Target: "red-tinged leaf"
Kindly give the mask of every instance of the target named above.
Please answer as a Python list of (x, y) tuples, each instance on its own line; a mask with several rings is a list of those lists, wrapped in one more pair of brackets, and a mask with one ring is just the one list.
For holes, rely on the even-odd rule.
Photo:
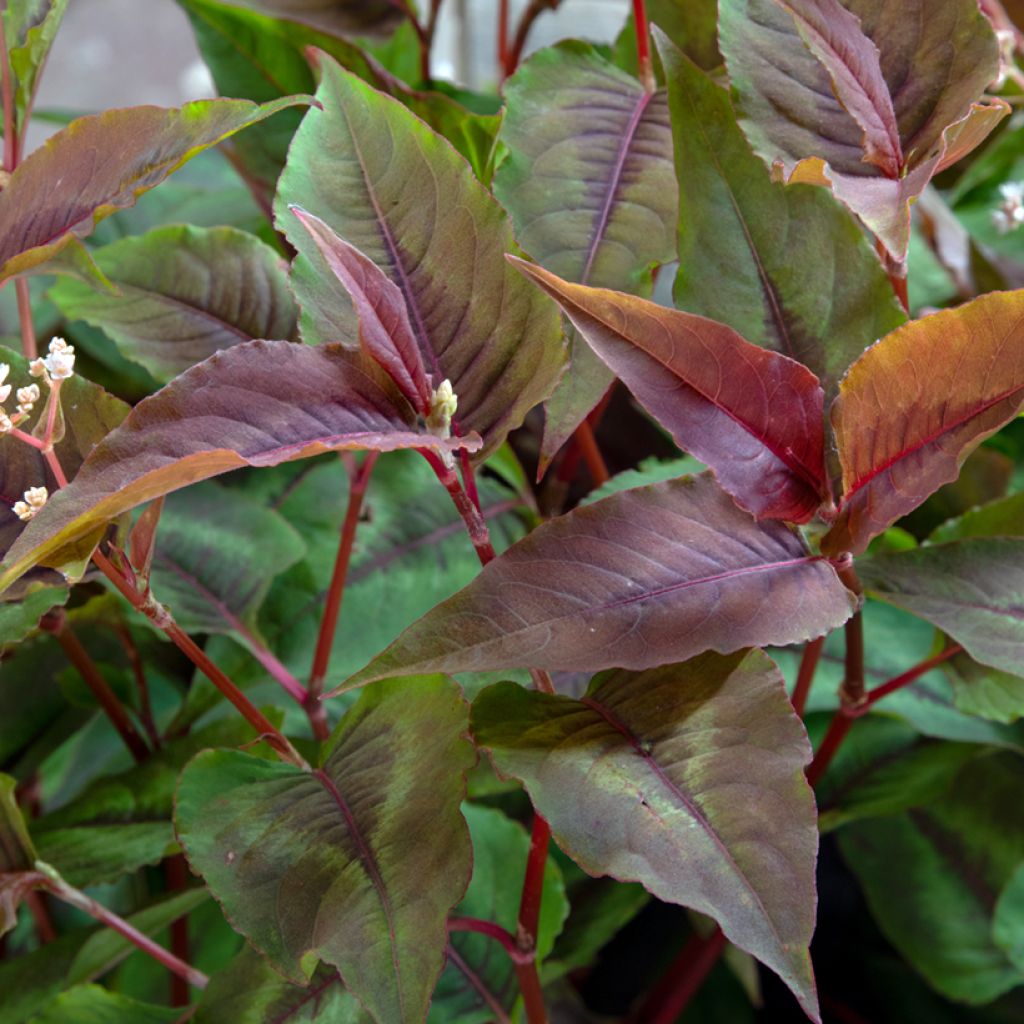
[(288, 287), (286, 264), (273, 249), (249, 233), (230, 227), (201, 228), (190, 225), (171, 225), (119, 240), (92, 253), (108, 284), (62, 277), (49, 295), (69, 321), (80, 319), (100, 328), (118, 343), (118, 352), (140, 363), (162, 383), (220, 350), (243, 341), (258, 339), (292, 339), (296, 334), (297, 309)]
[(841, 376), (869, 344), (906, 321), (870, 242), (854, 219), (821, 188), (772, 182), (769, 171), (744, 139), (727, 92), (656, 32), (659, 50), (667, 78), (680, 193), (679, 268), (673, 292), (676, 307), (726, 323), (751, 342), (801, 361), (821, 379), (828, 397), (833, 397)]
[(864, 133), (862, 144), (866, 161), (879, 167), (888, 178), (900, 177), (904, 161), (895, 112), (882, 72), (878, 48), (863, 33), (859, 19), (836, 0), (786, 0), (785, 6), (792, 16), (803, 41), (829, 74), (837, 100), (856, 121)]
[(23, 141), (41, 73), (67, 7), (68, 0), (9, 0), (4, 5), (3, 16), (4, 37), (8, 50), (12, 80), (12, 96), (15, 119), (14, 124), (19, 140)]
[(826, 185), (863, 220), (899, 261), (905, 257), (910, 231), (909, 206), (937, 172), (976, 146), (1010, 109), (1003, 100), (980, 101), (985, 88), (999, 72), (999, 50), (992, 28), (974, 0), (915, 0), (909, 5), (876, 0), (724, 0), (720, 6), (720, 40), (744, 117), (743, 128), (757, 153), (790, 180)]
[(727, 653), (744, 647), (795, 643), (830, 631), (847, 620), (857, 603), (826, 560), (809, 554), (799, 535), (779, 522), (758, 523), (736, 506), (708, 473), (621, 492), (545, 523), (485, 567), (472, 583), (420, 619), (369, 665), (338, 688), (336, 693), (405, 671), (482, 671), (522, 666), (555, 670), (645, 669), (711, 650)]
[(54, 495), (6, 554), (0, 575), (0, 592), (27, 570), (131, 508), (185, 486), (241, 466), (271, 466), (332, 450), (393, 450), (401, 448), (426, 448), (441, 452), (479, 447), (479, 438), (469, 437), (443, 441), (419, 428), (416, 413), (382, 370), (365, 355), (332, 344), (315, 348), (286, 342), (252, 341), (219, 352), (138, 405), (123, 424), (94, 449), (70, 484)]
[(842, 469), (842, 497), (836, 522), (821, 544), (825, 552), (864, 551), (870, 539), (919, 505), (940, 486), (955, 479), (966, 456), (1024, 407), (1024, 291), (988, 294), (958, 308), (942, 311), (897, 329), (872, 347), (853, 365), (842, 383), (832, 414)]
[(432, 392), (414, 336), (405, 300), (400, 289), (369, 259), (342, 239), (319, 218), (296, 206), (291, 206), (292, 211), (310, 234), (327, 264), (349, 294), (358, 315), (360, 340), (366, 350), (385, 370), (417, 411), (425, 415), (430, 412)]
[[(614, 66), (589, 45), (571, 40), (532, 55), (505, 85), (506, 112), (499, 138), (508, 151), (495, 174), (494, 192), (510, 213), (520, 244), (538, 263), (567, 280), (649, 296), (652, 288), (652, 267), (674, 260), (677, 192), (668, 109), (665, 92), (648, 93), (636, 79)], [(543, 469), (610, 386), (614, 376), (574, 331), (569, 332), (571, 368), (545, 406), (546, 419), (539, 471)]]
[(571, 284), (534, 265), (515, 259), (516, 266), (556, 300), (593, 350), (627, 386), (645, 409), (671, 433), (678, 444), (713, 469), (720, 483), (742, 506), (759, 518), (777, 518), (797, 522), (809, 521), (828, 493), (824, 461), (823, 393), (816, 376), (798, 362), (751, 344), (726, 325), (617, 292)]
[(402, 5), (391, 0), (288, 0), (245, 0), (245, 6), (275, 17), (285, 18), (306, 24), (325, 32), (342, 36), (355, 35), (384, 35), (404, 19)]
[(811, 758), (806, 735), (789, 703), (779, 669), (760, 651), (726, 656), (706, 654), (685, 663), (637, 673), (619, 670), (596, 676), (581, 700), (529, 691), (510, 682), (486, 689), (473, 704), (472, 729), (477, 742), (488, 750), (500, 774), (522, 780), (538, 812), (549, 822), (558, 845), (589, 873), (640, 882), (659, 899), (691, 907), (718, 920), (727, 938), (765, 963), (787, 982), (812, 1020), (819, 1017), (808, 946), (814, 927), (817, 833), (814, 800), (802, 770)]
[(503, 258), (515, 245), (505, 213), (451, 145), (395, 99), (381, 93), (321, 53), (322, 80), (316, 96), (323, 109), (310, 109), (295, 137), (278, 187), (276, 221), (300, 254), (293, 265), (292, 284), (302, 310), (300, 326), (306, 341), (356, 339), (357, 327), (350, 298), (324, 260), (317, 245), (287, 207), (298, 202), (381, 269), (401, 291), (421, 359), (435, 386), (449, 378), (458, 401), (453, 433), (478, 432), (484, 441), (478, 460), (493, 452), (533, 406), (549, 396), (564, 368), (564, 347), (557, 310), (516, 274)]
[(945, 631), (977, 661), (1011, 673), (1021, 673), (1024, 647), (1024, 540), (1016, 538), (972, 538), (858, 560), (858, 572), (865, 587), (880, 598), (905, 609)]
[(305, 983), (322, 960), (338, 969), (346, 987), (379, 1022), (422, 1022), (444, 963), (447, 940), (446, 918), (466, 890), (473, 862), (469, 833), (459, 808), (465, 793), (465, 775), (477, 758), (467, 737), (468, 709), (454, 681), (439, 678), (391, 680), (366, 690), (336, 728), (321, 768), (309, 773), (236, 751), (207, 750), (185, 767), (177, 790), (175, 820), (178, 835), (192, 868), (201, 874), (231, 921), (287, 978)]
[(263, 105), (241, 100), (203, 100), (175, 109), (144, 106), (113, 110), (78, 119), (56, 134), (18, 166), (6, 188), (0, 194), (0, 281), (45, 262), (76, 238), (88, 236), (97, 222), (117, 210), (132, 206), (139, 195), (157, 185), (189, 159), (240, 130), (286, 108), (309, 102), (308, 97), (290, 97)]

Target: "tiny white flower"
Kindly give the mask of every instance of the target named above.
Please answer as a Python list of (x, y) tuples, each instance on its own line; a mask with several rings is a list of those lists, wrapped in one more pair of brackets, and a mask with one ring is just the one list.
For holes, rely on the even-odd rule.
[(18, 501), (13, 506), (14, 513), (23, 521), (28, 521), (35, 515), (35, 510), (31, 509), (24, 501)]
[(61, 380), (72, 377), (75, 359), (74, 346), (69, 346), (63, 338), (54, 337), (49, 344), (49, 354), (43, 361), (51, 380)]
[(5, 363), (0, 363), (0, 405), (9, 397), (13, 386), (4, 383), (10, 371), (10, 366)]
[(48, 498), (48, 489), (44, 486), (32, 487), (25, 491), (23, 496), (28, 505), (38, 511), (44, 506)]
[(1004, 183), (998, 188), (1002, 199), (992, 214), (992, 221), (999, 232), (1004, 235), (1024, 224), (1024, 182), (1017, 181)]
[(37, 385), (33, 384), (26, 387), (19, 388), (16, 394), (18, 403), (17, 408), (18, 415), (26, 415), (33, 409), (34, 405), (40, 398), (40, 391)]
[(450, 380), (444, 379), (432, 395), (430, 411), (427, 418), (427, 425), (431, 432), (440, 437), (447, 438), (450, 434), (450, 427), (451, 421), (457, 409), (458, 400), (453, 390)]
[(46, 366), (44, 360), (41, 358), (36, 358), (29, 363), (29, 371), (30, 375), (37, 378), (41, 378), (46, 376)]
[(0, 409), (0, 435), (8, 433), (13, 429), (14, 425), (11, 419)]

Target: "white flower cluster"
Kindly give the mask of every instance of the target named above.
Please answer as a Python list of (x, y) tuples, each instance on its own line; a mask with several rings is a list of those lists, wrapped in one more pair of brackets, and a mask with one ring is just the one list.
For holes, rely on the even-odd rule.
[(49, 382), (66, 379), (72, 376), (75, 360), (74, 347), (69, 345), (63, 338), (53, 337), (49, 345), (49, 353), (46, 357), (33, 360), (30, 364), (29, 370), (33, 377), (44, 378)]
[(992, 215), (992, 220), (997, 229), (1001, 234), (1005, 234), (1021, 226), (1024, 222), (1024, 182), (1007, 182), (1000, 186), (1001, 201)]
[(15, 514), (23, 521), (29, 521), (46, 504), (48, 493), (46, 486), (28, 488), (24, 493), (24, 500), (16, 502), (13, 507)]
[(2, 404), (8, 399), (12, 390), (12, 385), (5, 382), (11, 369), (8, 364), (2, 363), (0, 367), (0, 434), (10, 432), (19, 421), (29, 414), (40, 397), (40, 391), (38, 385), (33, 384), (26, 387), (19, 388), (16, 393), (17, 407), (13, 417), (9, 416)]

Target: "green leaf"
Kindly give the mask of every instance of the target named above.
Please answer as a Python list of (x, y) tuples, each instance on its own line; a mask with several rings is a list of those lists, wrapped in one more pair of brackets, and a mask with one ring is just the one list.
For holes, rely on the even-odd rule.
[[(649, 23), (662, 31), (674, 45), (700, 68), (711, 71), (721, 66), (722, 58), (718, 48), (717, 34), (718, 6), (715, 0), (647, 0), (646, 9)], [(633, 74), (638, 74), (635, 20), (631, 14), (615, 42), (614, 53), (616, 63)]]
[[(221, 95), (266, 102), (289, 94), (313, 92), (317, 84), (307, 55), (311, 47), (324, 52), (365, 81), (401, 101), (446, 138), (471, 162), (483, 181), (490, 162), (498, 118), (474, 115), (444, 94), (414, 92), (358, 46), (305, 23), (286, 4), (264, 5), (261, 11), (213, 0), (178, 0), (189, 15), (199, 48)], [(249, 175), (271, 192), (286, 159), (287, 149), (303, 115), (297, 111), (290, 111), (239, 136), (234, 144)]]
[(176, 829), (193, 869), (201, 873), (234, 924), (288, 977), (301, 982), (311, 978), (318, 958), (338, 967), (348, 988), (378, 1020), (422, 1021), (444, 961), (447, 914), (463, 894), (470, 872), (470, 843), (459, 809), (474, 751), (465, 738), (466, 706), (453, 682), (437, 679), (392, 680), (365, 691), (332, 736), (324, 766), (311, 774), (235, 752), (206, 751), (193, 760), (182, 775), (176, 802)]
[(1024, 862), (1013, 873), (1000, 894), (995, 907), (993, 922), (993, 940), (1006, 954), (1015, 967), (1024, 975)]
[(31, 868), (37, 859), (35, 850), (20, 809), (15, 799), (16, 780), (8, 775), (0, 773), (0, 873), (20, 871)]
[[(69, 478), (78, 472), (84, 460), (107, 434), (122, 422), (130, 407), (96, 385), (76, 374), (62, 384), (61, 403), (65, 428), (64, 437), (54, 446), (57, 457)], [(43, 485), (52, 487), (52, 476), (44, 458), (38, 450), (7, 435), (0, 437), (0, 557), (4, 558), (27, 526), (12, 512), (12, 506), (28, 488)], [(28, 574), (21, 586), (4, 591), (11, 581), (0, 582), (0, 593), (6, 601), (17, 599), (40, 585), (63, 582), (62, 577), (54, 572), (39, 570)], [(0, 362), (11, 367), (6, 383), (18, 388), (32, 383), (27, 362), (21, 355), (0, 348)], [(69, 575), (80, 575), (83, 567), (75, 564), (90, 553), (96, 537), (94, 532), (84, 545), (86, 551), (73, 547), (57, 554), (53, 564), (66, 570)], [(38, 424), (45, 403), (41, 401), (20, 428), (30, 433)]]
[[(130, 955), (136, 948), (127, 938), (109, 928), (102, 928), (95, 931), (81, 946), (67, 970), (67, 984), (72, 985), (93, 981), (110, 971)], [(172, 894), (129, 916), (128, 920), (136, 929), (150, 936), (163, 930), (180, 917), (190, 913), (211, 898), (204, 887), (195, 887), (179, 893)]]
[(955, 480), (965, 458), (1024, 407), (1024, 331), (1020, 314), (1024, 308), (1024, 291), (984, 295), (956, 309), (942, 311), (894, 330), (860, 357), (843, 380), (831, 413), (842, 469), (843, 494), (835, 524), (822, 541), (822, 549), (831, 553), (847, 550), (857, 554), (864, 550), (871, 538), (917, 507), (943, 484)]
[(42, 1013), (32, 1019), (32, 1024), (67, 1024), (72, 1021), (88, 1022), (88, 1024), (172, 1024), (181, 1017), (181, 1009), (151, 1005), (95, 985), (86, 985), (73, 988), (57, 997)]
[[(974, 0), (919, 0), (912, 13), (885, 0), (724, 0), (720, 5), (719, 39), (740, 104), (744, 132), (759, 156), (788, 180), (826, 185), (866, 223), (898, 261), (905, 257), (910, 235), (910, 205), (934, 175), (972, 150), (1010, 110), (1004, 101), (980, 99), (999, 69), (999, 51), (994, 32)], [(914, 88), (906, 88), (908, 69), (913, 67)]]
[(1024, 678), (1019, 674), (1013, 674), (980, 664), (962, 652), (943, 664), (943, 669), (952, 684), (957, 707), (966, 714), (975, 715), (997, 722), (1012, 723), (1024, 716)]
[(1024, 537), (1024, 493), (1011, 495), (970, 510), (962, 515), (939, 526), (931, 533), (928, 539), (930, 544), (940, 544), (973, 537)]
[(505, 214), (452, 148), (395, 100), (378, 92), (325, 56), (317, 98), (323, 109), (311, 109), (295, 138), (280, 183), (275, 207), (278, 224), (299, 252), (291, 281), (303, 312), (301, 324), (305, 339), (342, 339), (354, 345), (357, 331), (351, 301), (320, 255), (316, 244), (287, 207), (298, 203), (383, 270), (403, 294), (419, 351), (434, 387), (449, 378), (459, 401), (453, 432), (477, 431), (485, 440), (478, 460), (498, 448), (508, 431), (520, 425), (527, 411), (550, 394), (564, 365), (557, 312), (507, 265), (503, 255), (515, 247)]
[(155, 229), (143, 235), (124, 239), (95, 251), (92, 255), (106, 276), (117, 286), (118, 293), (100, 290), (81, 281), (64, 278), (49, 293), (68, 320), (81, 319), (103, 330), (119, 344), (121, 354), (143, 365), (162, 383), (221, 349), (252, 339), (291, 339), (296, 331), (296, 313), (283, 262), (271, 248), (248, 233), (229, 227), (207, 228), (179, 225)]
[(391, 450), (407, 446), (442, 451), (479, 446), (479, 438), (440, 439), (421, 428), (411, 407), (386, 375), (366, 357), (335, 344), (314, 348), (281, 341), (255, 341), (232, 346), (189, 370), (134, 408), (122, 426), (96, 447), (69, 485), (54, 495), (28, 525), (6, 555), (0, 579), (0, 593), (30, 567), (45, 563), (69, 544), (95, 536), (96, 530), (128, 509), (185, 486), (242, 466), (271, 466), (332, 450)]
[(42, 586), (33, 590), (21, 601), (0, 603), (0, 648), (23, 640), (36, 630), (41, 617), (55, 607), (63, 606), (71, 595), (67, 588), (56, 586)]
[[(677, 187), (672, 160), (668, 106), (664, 92), (649, 93), (632, 77), (618, 69), (589, 45), (571, 40), (533, 54), (505, 85), (506, 113), (498, 139), (508, 150), (495, 175), (493, 191), (509, 212), (520, 244), (542, 266), (569, 281), (650, 296), (653, 267), (676, 258), (672, 226), (677, 214)], [(569, 333), (570, 370), (546, 404), (546, 420), (540, 467), (541, 471), (605, 393), (615, 377), (573, 330)]]
[(680, 188), (679, 261), (673, 296), (679, 308), (728, 324), (749, 341), (803, 362), (819, 377), (831, 398), (841, 376), (867, 346), (905, 321), (882, 267), (858, 225), (831, 197), (811, 185), (778, 184), (741, 134), (727, 91), (711, 80), (662, 38), (659, 51), (666, 70)]
[(145, 106), (114, 110), (78, 119), (52, 137), (18, 166), (0, 197), (0, 281), (33, 268), (58, 254), (68, 244), (89, 234), (97, 222), (118, 209), (132, 206), (139, 194), (154, 187), (194, 155), (282, 109), (308, 102), (308, 97), (291, 97), (261, 106), (242, 100), (203, 100), (174, 109)]
[[(452, 917), (470, 917), (498, 924), (514, 935), (517, 929), (520, 899), (531, 840), (524, 827), (495, 809), (465, 803), (462, 809), (470, 830), (473, 849), (473, 874), (464, 898), (452, 913)], [(513, 962), (492, 938), (477, 933), (460, 931), (451, 933), (448, 961), (435, 991), (428, 1021), (485, 1024), (493, 1019), (493, 1007), (483, 1002), (479, 989), (481, 984), (501, 1007), (510, 1011), (519, 992)], [(549, 859), (545, 868), (537, 942), (538, 961), (548, 957), (569, 911), (562, 875), (554, 861)]]
[(516, 259), (515, 264), (525, 275), (555, 299), (596, 355), (621, 379), (641, 405), (670, 433), (678, 445), (711, 466), (721, 486), (745, 509), (759, 518), (773, 518), (809, 522), (828, 492), (824, 459), (823, 396), (817, 377), (804, 366), (787, 357), (753, 346), (728, 326), (615, 291), (571, 284), (535, 265)]
[(685, 475), (693, 475), (704, 471), (706, 467), (691, 456), (685, 455), (677, 459), (661, 460), (652, 457), (643, 461), (636, 467), (614, 475), (604, 484), (585, 497), (584, 503), (588, 504), (619, 492), (659, 482), (672, 480)]
[(827, 562), (808, 554), (800, 538), (779, 522), (755, 523), (706, 474), (626, 491), (547, 522), (485, 567), (471, 584), (423, 617), (337, 692), (405, 671), (482, 671), (520, 666), (581, 671), (612, 667), (647, 668), (712, 649), (726, 652), (753, 645), (796, 642), (829, 631), (849, 618), (855, 601)]
[(1024, 631), (1024, 616), (1021, 611), (1021, 596), (1024, 591), (1024, 539), (998, 538), (974, 538), (859, 560), (857, 570), (865, 587), (876, 596), (909, 611), (948, 633), (976, 660), (1012, 674), (1020, 669)]
[(855, 820), (892, 815), (916, 806), (926, 806), (941, 798), (965, 763), (985, 752), (987, 748), (974, 744), (937, 741), (923, 738), (912, 728), (897, 720), (878, 715), (871, 715), (858, 722), (838, 752), (827, 773), (815, 788), (821, 832), (828, 831)]
[(400, 7), (389, 0), (336, 0), (326, 5), (320, 0), (246, 0), (247, 6), (274, 16), (286, 16), (324, 32), (339, 35), (385, 35), (406, 18)]
[(742, 652), (726, 657), (709, 653), (689, 662), (637, 673), (618, 670), (595, 677), (581, 701), (501, 683), (484, 691), (473, 704), (472, 729), (477, 742), (489, 751), (499, 772), (522, 780), (537, 810), (550, 823), (555, 840), (586, 872), (639, 882), (660, 899), (684, 905), (716, 918), (728, 938), (782, 976), (810, 1017), (817, 1019), (817, 1004), (808, 949), (814, 921), (817, 838), (813, 797), (802, 772), (811, 755), (805, 734), (786, 697), (782, 679), (773, 663), (760, 652)]
[(199, 1002), (195, 1016), (196, 1024), (266, 1024), (269, 1020), (279, 1024), (367, 1024), (374, 1019), (360, 1006), (357, 999), (346, 991), (336, 970), (323, 965), (318, 968), (307, 985), (300, 986), (284, 978), (250, 947), (246, 947), (225, 970), (214, 975)]
[(8, 50), (13, 82), (13, 100), (16, 130), (22, 146), (38, 85), (38, 80), (65, 12), (68, 0), (8, 0), (3, 13), (4, 35)]
[(162, 603), (169, 605), (179, 626), (189, 633), (236, 633), (245, 638), (253, 633), (259, 608), (273, 579), (303, 558), (307, 548), (297, 530), (280, 514), (262, 506), (237, 491), (210, 482), (178, 492), (167, 500), (162, 514), (153, 563), (153, 586)]
[(1019, 815), (1008, 815), (1006, 809), (1016, 807), (1024, 777), (1024, 766), (1016, 756), (1003, 754), (969, 762), (939, 800), (905, 814), (855, 823), (839, 832), (839, 844), (845, 859), (863, 887), (873, 914), (887, 939), (940, 993), (952, 999), (979, 1005), (1024, 982), (1024, 975), (993, 940), (993, 911), (998, 897), (1024, 857), (1024, 831)]

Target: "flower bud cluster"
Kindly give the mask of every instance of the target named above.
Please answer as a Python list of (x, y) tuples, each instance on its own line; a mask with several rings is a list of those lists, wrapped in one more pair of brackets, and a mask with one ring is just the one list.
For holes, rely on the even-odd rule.
[(70, 378), (73, 374), (75, 360), (74, 347), (69, 345), (63, 338), (55, 337), (50, 342), (47, 356), (35, 359), (30, 364), (29, 370), (33, 377), (44, 378), (51, 384), (55, 381)]
[(46, 486), (28, 488), (24, 493), (24, 500), (16, 502), (13, 507), (15, 514), (23, 521), (29, 521), (46, 504), (48, 493)]
[(992, 214), (992, 220), (999, 233), (1005, 234), (1020, 227), (1024, 222), (1024, 182), (1007, 182), (1000, 186), (1001, 200), (996, 209)]

